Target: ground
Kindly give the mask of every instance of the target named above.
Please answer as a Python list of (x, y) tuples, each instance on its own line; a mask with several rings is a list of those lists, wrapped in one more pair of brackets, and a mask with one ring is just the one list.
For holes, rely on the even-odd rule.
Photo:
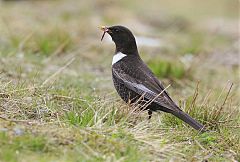
[[(211, 0), (206, 3), (197, 0), (169, 1), (160, 2), (156, 0), (150, 1), (110, 1), (106, 0), (84, 1), (49, 1), (32, 1), (0, 1), (0, 133), (0, 161), (20, 162), (31, 161), (174, 161), (240, 161), (240, 142), (239, 63), (239, 24), (238, 10), (239, 2), (235, 0)], [(163, 113), (154, 113), (152, 118), (149, 122), (146, 112), (133, 111), (134, 107), (123, 103), (114, 90), (111, 78), (111, 61), (115, 46), (107, 36), (101, 43), (100, 39), (102, 33), (97, 27), (101, 25), (113, 25), (120, 24), (129, 27), (137, 37), (140, 53), (143, 59), (164, 84), (172, 97), (181, 108), (206, 126), (210, 130), (202, 135), (171, 115)]]

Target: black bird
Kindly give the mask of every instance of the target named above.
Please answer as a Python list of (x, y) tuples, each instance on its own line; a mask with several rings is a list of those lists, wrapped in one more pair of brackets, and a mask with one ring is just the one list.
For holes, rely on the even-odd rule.
[(125, 102), (129, 102), (133, 103), (138, 101), (142, 106), (144, 110), (148, 110), (149, 118), (150, 119), (153, 111), (161, 111), (165, 112), (170, 113), (182, 120), (191, 126), (195, 129), (204, 132), (204, 126), (184, 112), (183, 112), (171, 98), (160, 81), (156, 78), (152, 72), (142, 60), (139, 55), (135, 38), (131, 31), (127, 28), (123, 26), (114, 26), (108, 27), (102, 26), (101, 29), (104, 32), (101, 39), (101, 41), (107, 32), (112, 38), (116, 46), (115, 54), (114, 54), (112, 62), (112, 77), (114, 85), (117, 91), (120, 96)]

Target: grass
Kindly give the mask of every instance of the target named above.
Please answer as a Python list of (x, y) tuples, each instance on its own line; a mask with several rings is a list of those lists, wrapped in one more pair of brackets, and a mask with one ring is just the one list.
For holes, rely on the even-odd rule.
[(151, 69), (155, 75), (161, 78), (165, 77), (166, 78), (175, 78), (180, 79), (186, 76), (187, 70), (185, 70), (184, 65), (180, 63), (172, 63), (168, 61), (162, 61), (158, 59), (153, 59), (155, 60), (151, 60), (148, 64)]
[[(102, 1), (86, 2), (66, 1), (2, 2), (0, 8), (0, 32), (1, 36), (0, 41), (0, 161), (6, 162), (47, 161), (168, 161), (240, 161), (240, 144), (239, 73), (239, 65), (234, 62), (235, 58), (231, 58), (238, 49), (234, 45), (238, 39), (231, 27), (238, 21), (234, 5), (228, 5), (223, 1), (211, 4), (205, 8), (206, 3), (185, 1), (180, 4), (154, 1), (150, 4), (151, 8), (146, 6), (146, 2), (139, 3), (124, 1), (115, 2), (111, 4)], [(158, 47), (138, 47), (143, 58), (153, 71), (166, 85), (171, 84), (168, 90), (170, 94), (183, 110), (205, 125), (211, 131), (200, 134), (181, 121), (169, 114), (161, 113), (154, 113), (150, 122), (146, 112), (133, 111), (134, 108), (122, 102), (113, 88), (111, 77), (111, 62), (114, 45), (106, 42), (100, 42), (101, 33), (97, 30), (97, 25), (108, 25), (109, 21), (130, 26), (136, 35), (146, 35), (161, 39), (162, 45)], [(214, 21), (219, 15), (223, 20), (223, 26), (218, 26), (214, 31), (208, 21)], [(209, 14), (198, 14), (194, 16), (191, 12), (194, 8), (199, 10), (198, 6)], [(162, 10), (152, 15), (153, 11), (159, 11), (159, 6), (169, 8), (175, 8), (175, 4), (181, 6), (176, 10)], [(94, 13), (86, 10), (89, 6), (94, 9)], [(143, 10), (150, 14), (139, 16)], [(226, 10), (230, 11), (226, 15), (222, 15)], [(221, 65), (221, 59), (227, 60)]]

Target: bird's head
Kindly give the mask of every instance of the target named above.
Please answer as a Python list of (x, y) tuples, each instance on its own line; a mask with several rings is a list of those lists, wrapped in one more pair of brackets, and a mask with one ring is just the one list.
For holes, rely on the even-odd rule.
[(132, 33), (129, 29), (123, 26), (113, 26), (109, 27), (103, 26), (102, 25), (101, 30), (104, 32), (102, 36), (101, 41), (104, 37), (105, 33), (108, 33), (112, 38), (116, 46), (116, 53), (119, 52), (121, 52), (125, 54), (138, 54), (137, 47), (134, 35)]

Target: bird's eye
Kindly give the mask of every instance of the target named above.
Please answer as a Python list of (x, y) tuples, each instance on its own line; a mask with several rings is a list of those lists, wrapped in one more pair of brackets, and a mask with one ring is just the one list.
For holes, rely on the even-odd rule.
[(119, 30), (117, 29), (113, 30), (116, 32), (119, 32)]

